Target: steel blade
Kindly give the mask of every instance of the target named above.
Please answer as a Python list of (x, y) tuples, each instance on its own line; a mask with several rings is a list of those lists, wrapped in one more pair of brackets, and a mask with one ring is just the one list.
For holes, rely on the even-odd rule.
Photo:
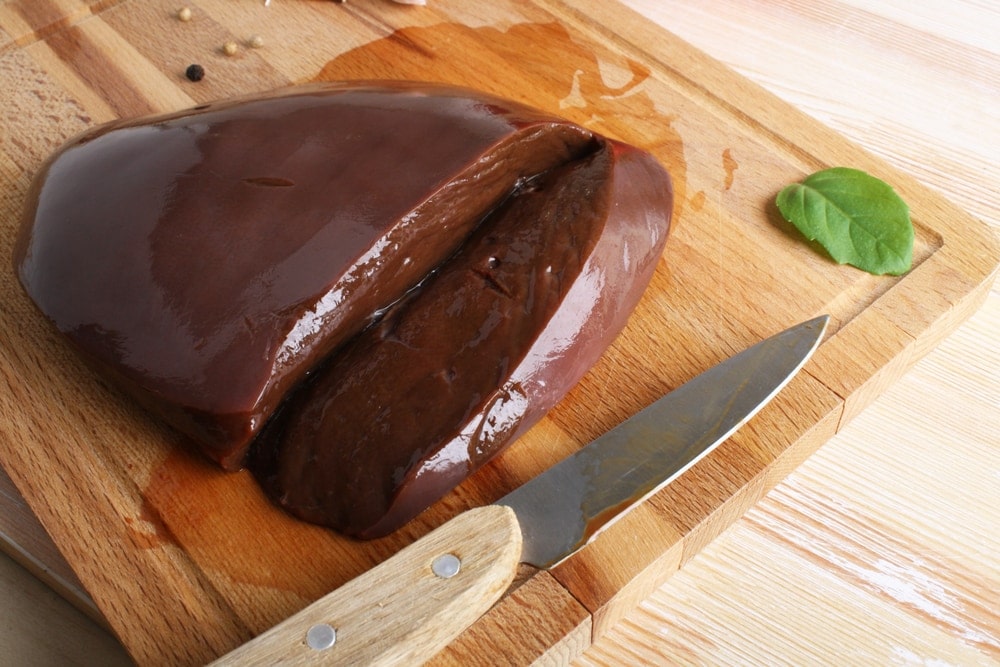
[(497, 502), (515, 510), (525, 539), (522, 561), (543, 568), (551, 567), (586, 544), (594, 535), (632, 507), (665, 486), (721, 443), (772, 399), (801, 368), (820, 342), (829, 317), (824, 315), (781, 332), (702, 373)]

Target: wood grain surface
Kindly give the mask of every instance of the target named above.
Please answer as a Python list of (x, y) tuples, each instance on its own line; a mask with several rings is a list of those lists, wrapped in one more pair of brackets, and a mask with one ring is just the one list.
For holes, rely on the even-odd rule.
[[(783, 303), (780, 294), (763, 290), (759, 295), (754, 289), (774, 282), (780, 265), (781, 269), (791, 267), (792, 272), (806, 273), (796, 262), (805, 261), (808, 269), (816, 272), (816, 283), (787, 287), (786, 298), (796, 301), (805, 293), (808, 304), (796, 304), (795, 308), (834, 306), (840, 326), (835, 337), (825, 345), (826, 359), (820, 359), (804, 386), (795, 386), (795, 399), (769, 418), (763, 415), (759, 427), (755, 422), (744, 437), (734, 441), (730, 453), (709, 464), (702, 471), (693, 471), (689, 487), (656, 499), (623, 523), (629, 527), (608, 542), (596, 542), (583, 559), (556, 576), (557, 589), (565, 591), (568, 586), (588, 609), (600, 634), (605, 635), (583, 659), (618, 661), (642, 645), (648, 657), (665, 655), (665, 652), (687, 640), (684, 650), (693, 650), (692, 645), (726, 647), (722, 637), (711, 635), (711, 624), (683, 623), (683, 618), (674, 625), (687, 632), (674, 635), (666, 643), (657, 643), (648, 637), (636, 639), (627, 633), (636, 627), (634, 620), (637, 614), (639, 619), (648, 614), (650, 600), (657, 600), (657, 594), (671, 589), (671, 584), (692, 571), (690, 564), (669, 585), (657, 588), (657, 584), (683, 561), (690, 559), (714, 536), (744, 512), (762, 492), (777, 482), (842, 424), (828, 423), (831, 413), (839, 418), (840, 412), (836, 405), (832, 409), (822, 398), (830, 389), (837, 398), (842, 398), (844, 419), (854, 418), (871, 400), (881, 394), (911, 364), (918, 359), (972, 311), (979, 298), (986, 296), (983, 289), (992, 267), (988, 236), (965, 235), (957, 239), (951, 232), (971, 225), (974, 230), (979, 228), (968, 218), (912, 180), (891, 170), (826, 129), (808, 121), (744, 81), (661, 31), (653, 31), (649, 26), (625, 16), (612, 6), (587, 7), (582, 12), (569, 12), (559, 4), (531, 9), (542, 13), (531, 16), (553, 17), (566, 28), (573, 44), (600, 45), (602, 56), (597, 61), (598, 79), (588, 78), (586, 69), (579, 75), (574, 74), (566, 81), (557, 82), (569, 91), (556, 99), (557, 105), (566, 115), (585, 114), (590, 101), (587, 96), (587, 85), (599, 80), (607, 95), (607, 89), (617, 90), (620, 97), (622, 84), (632, 81), (636, 76), (635, 64), (649, 68), (649, 75), (636, 90), (626, 90), (632, 96), (648, 96), (653, 100), (653, 110), (663, 120), (658, 101), (673, 103), (669, 106), (677, 110), (676, 118), (669, 118), (668, 126), (682, 137), (684, 164), (676, 163), (676, 137), (638, 132), (630, 125), (609, 124), (611, 128), (627, 136), (630, 131), (636, 131), (636, 144), (650, 137), (664, 138), (664, 141), (656, 146), (662, 151), (662, 159), (676, 169), (683, 168), (685, 193), (683, 216), (674, 239), (682, 248), (675, 251), (676, 257), (667, 257), (664, 270), (670, 272), (670, 287), (695, 286), (698, 277), (705, 278), (706, 272), (699, 274), (695, 271), (685, 277), (683, 265), (678, 266), (678, 261), (706, 268), (710, 266), (712, 276), (725, 275), (729, 280), (724, 285), (702, 279), (701, 283), (707, 294), (708, 306), (692, 303), (695, 292), (693, 289), (682, 292), (678, 322), (687, 323), (701, 334), (708, 333), (710, 349), (711, 345), (728, 346), (730, 339), (741, 339), (738, 329), (744, 328), (744, 341), (754, 329), (765, 328), (769, 317), (780, 320), (782, 316), (766, 312), (760, 304)], [(779, 248), (785, 249), (785, 236), (772, 234), (767, 241), (760, 241), (744, 231), (740, 225), (749, 224), (755, 232), (773, 233), (773, 225), (761, 224), (759, 219), (743, 221), (748, 205), (764, 201), (763, 191), (772, 190), (789, 171), (802, 171), (809, 167), (810, 160), (820, 164), (849, 159), (856, 166), (869, 166), (872, 170), (893, 176), (894, 182), (898, 181), (905, 197), (921, 205), (914, 209), (919, 227), (922, 264), (908, 278), (884, 286), (885, 280), (845, 279), (840, 268), (801, 259), (792, 251), (792, 243), (787, 246), (787, 255), (781, 255), (780, 260), (764, 268), (750, 267), (749, 276), (740, 273), (737, 281), (732, 273), (718, 272), (723, 260), (739, 262), (747, 247), (760, 251), (752, 244), (759, 243), (765, 251), (775, 249), (771, 245), (776, 237), (780, 242)], [(84, 28), (51, 27), (53, 24), (38, 20), (33, 29), (19, 32), (8, 27), (17, 23), (0, 23), (13, 36), (2, 56), (4, 59), (31, 51), (32, 62), (45, 64), (40, 67), (41, 72), (56, 73), (61, 88), (86, 109), (92, 120), (104, 112), (109, 117), (128, 110), (125, 107), (136, 103), (129, 99), (119, 99), (112, 92), (120, 93), (139, 81), (143, 82), (141, 106), (171, 105), (179, 101), (170, 90), (177, 83), (162, 84), (164, 76), (161, 67), (160, 78), (147, 79), (149, 65), (118, 60), (114, 67), (127, 70), (123, 76), (129, 83), (116, 82), (117, 77), (96, 78), (94, 73), (103, 72), (96, 63), (75, 63), (77, 80), (80, 77), (80, 68), (92, 68), (86, 86), (59, 69), (61, 63), (74, 60), (65, 55), (90, 38), (98, 51), (120, 54), (118, 47), (126, 47), (121, 43), (120, 25), (109, 33), (106, 27), (91, 26), (86, 20), (79, 23), (88, 26), (86, 38), (75, 35), (53, 46), (64, 32), (84, 31)], [(874, 23), (868, 33), (857, 28), (869, 26), (871, 22), (859, 21), (860, 18), (870, 19), (878, 15), (833, 3), (804, 9), (800, 13), (784, 6), (751, 3), (732, 3), (733, 34), (723, 41), (726, 45), (743, 43), (746, 49), (747, 34), (756, 25), (756, 32), (751, 33), (759, 42), (749, 52), (760, 55), (760, 58), (781, 57), (781, 45), (766, 29), (782, 26), (784, 22), (817, 31), (814, 41), (822, 43), (821, 37), (833, 25), (840, 26), (849, 40), (876, 40), (878, 30), (902, 24), (914, 32), (903, 31), (904, 36), (920, 37), (927, 27), (919, 25), (920, 17), (892, 14), (891, 8), (885, 10), (889, 14)], [(566, 415), (540, 427), (540, 436), (555, 435), (562, 439), (600, 426), (585, 423), (575, 411), (593, 409), (597, 396), (607, 402), (608, 389), (628, 380), (631, 386), (636, 378), (632, 374), (620, 378), (615, 366), (599, 370), (589, 386), (584, 385), (566, 409)], [(972, 183), (956, 190), (960, 195), (966, 195), (972, 205), (964, 204), (971, 211), (977, 206), (987, 206), (987, 214), (975, 211), (984, 219), (996, 221), (996, 198), (983, 184), (990, 180), (977, 180), (983, 173), (996, 175), (995, 161), (990, 163), (990, 156), (997, 153), (982, 153), (976, 162), (977, 150), (986, 150), (970, 141), (967, 148), (972, 159), (963, 160), (961, 150), (958, 158), (948, 158), (961, 163)], [(945, 637), (959, 635), (958, 648), (970, 646), (969, 636), (974, 652), (965, 656), (990, 655), (990, 623), (995, 627), (995, 614), (991, 616), (988, 610), (997, 608), (988, 599), (979, 608), (979, 614), (967, 612), (942, 631)], [(882, 545), (864, 530), (856, 531), (860, 536), (847, 529), (853, 524), (849, 520), (842, 531), (834, 530), (809, 532), (806, 529), (795, 535), (790, 541), (798, 546), (797, 554), (808, 553), (823, 537), (834, 541), (843, 537), (850, 545), (874, 544), (857, 559), (861, 564), (877, 565), (886, 552), (877, 547)], [(45, 509), (37, 510), (53, 535), (86, 580), (87, 565), (81, 566), (77, 561), (95, 557), (84, 549), (64, 546), (62, 541), (79, 539), (53, 529), (69, 523), (71, 528), (87, 525), (95, 521), (94, 517), (64, 517), (51, 508), (47, 517)], [(664, 9), (665, 14), (657, 14), (657, 9), (648, 7), (644, 9), (667, 26), (686, 27), (696, 37), (704, 22), (711, 23), (697, 8), (682, 4)], [(155, 432), (155, 427), (141, 422), (141, 416), (133, 414), (127, 407), (114, 403), (114, 409), (126, 416), (109, 427), (121, 439), (123, 429), (128, 437)], [(669, 377), (669, 365), (690, 367), (724, 353), (703, 349), (706, 343), (700, 337), (683, 339), (692, 349), (684, 361), (670, 360), (664, 367), (652, 369), (655, 372), (663, 371)], [(38, 146), (47, 146), (48, 149), (59, 143), (43, 131), (44, 125), (39, 123), (24, 126), (24, 133), (18, 133), (18, 147), (28, 146), (37, 151)], [(4, 460), (34, 509), (38, 495), (52, 492), (49, 486), (52, 479), (28, 480)], [(794, 506), (800, 502), (799, 518), (813, 512), (813, 523), (824, 526), (824, 517), (838, 516), (833, 510), (841, 508), (832, 502), (832, 508), (821, 503), (812, 508), (798, 495), (785, 500), (786, 505)], [(20, 107), (37, 111), (43, 111), (47, 99), (36, 86), (18, 86), (14, 101), (25, 100), (29, 107)], [(758, 528), (768, 536), (785, 534), (781, 532), (799, 529), (800, 520), (758, 521), (757, 526), (766, 526), (771, 532)], [(536, 595), (543, 600), (550, 599), (548, 592), (552, 587), (549, 579), (533, 578), (529, 583), (533, 585), (517, 589), (520, 593)], [(619, 567), (623, 545), (638, 546), (638, 571)], [(973, 450), (972, 452), (987, 455), (983, 467), (977, 467), (965, 478), (974, 484), (997, 466), (991, 468), (989, 454), (994, 449), (980, 447), (983, 451)], [(642, 338), (635, 335), (622, 344), (625, 349), (616, 353), (634, 361), (635, 352), (648, 353), (648, 349), (635, 342)], [(995, 55), (984, 67), (973, 66), (971, 72), (984, 77), (983, 86), (995, 83)], [(462, 644), (460, 641), (453, 650), (468, 650), (468, 647), (486, 646), (485, 640), (496, 641), (496, 632), (480, 632), (475, 639)], [(97, 481), (107, 476), (108, 461), (98, 456), (88, 462), (92, 467), (86, 469)], [(28, 173), (18, 162), (8, 159), (8, 171), (15, 177), (10, 183), (22, 188)], [(610, 633), (604, 633), (621, 615), (643, 600), (643, 606), (627, 621)], [(968, 572), (957, 568), (952, 561), (934, 562), (926, 568), (929, 576), (945, 571), (945, 565), (962, 574)], [(975, 423), (996, 426), (989, 421), (990, 409), (996, 407), (995, 392), (992, 404), (988, 393), (983, 401), (985, 418)], [(788, 415), (794, 409), (805, 409), (803, 423), (824, 425), (817, 431), (814, 426), (796, 425), (794, 419)], [(895, 533), (903, 534), (912, 527), (906, 513), (894, 523)], [(30, 83), (33, 79), (24, 77), (20, 62), (4, 70), (23, 77), (15, 80), (18, 84)], [(961, 600), (977, 602), (980, 588), (968, 585)], [(985, 540), (980, 554), (995, 561), (995, 543)], [(524, 474), (529, 477), (533, 468), (544, 467), (545, 463), (533, 461), (510, 463), (529, 469)], [(757, 460), (750, 466), (734, 462), (737, 455), (745, 455), (748, 450)], [(604, 415), (604, 420), (624, 416), (630, 406), (609, 408), (613, 414)], [(465, 27), (489, 25), (488, 20), (482, 17), (462, 17), (468, 20)], [(975, 66), (979, 59), (974, 57), (970, 62), (954, 59), (945, 67), (965, 68), (971, 62)], [(95, 405), (56, 411), (59, 414), (69, 412), (64, 419), (72, 420), (76, 411), (94, 409)], [(834, 473), (841, 473), (849, 481), (858, 477), (850, 474), (854, 466), (834, 468)], [(66, 120), (65, 108), (53, 103), (53, 119)], [(926, 644), (903, 644), (903, 650), (910, 650), (918, 657)], [(17, 191), (4, 193), (7, 210), (16, 203)], [(773, 651), (780, 655), (783, 647), (793, 656), (795, 647), (777, 642)], [(734, 303), (748, 310), (743, 317), (735, 315), (732, 323), (729, 316), (736, 309)], [(704, 113), (709, 120), (700, 125), (687, 114)], [(747, 183), (747, 165), (754, 165), (754, 178), (761, 182)], [(806, 102), (814, 98), (823, 100), (822, 91), (813, 91), (804, 95)], [(204, 2), (204, 6), (218, 12), (212, 16), (228, 16), (222, 8)], [(184, 474), (199, 477), (200, 473), (185, 469), (185, 464), (173, 462)], [(809, 591), (809, 576), (800, 579), (803, 583), (800, 590), (792, 583), (793, 590)], [(703, 580), (695, 582), (687, 591), (689, 594), (706, 586)], [(895, 610), (892, 595), (882, 599), (887, 610)], [(850, 484), (851, 491), (860, 492), (869, 488), (863, 483)], [(950, 115), (959, 124), (968, 118), (961, 111)], [(660, 330), (666, 323), (653, 318), (650, 329)], [(84, 398), (106, 408), (101, 401), (113, 401), (104, 394), (101, 399)], [(732, 532), (726, 534), (721, 543), (748, 523), (742, 520)], [(948, 616), (930, 613), (924, 614), (939, 623)], [(55, 60), (46, 60), (52, 49), (63, 49)], [(879, 461), (891, 470), (890, 463), (898, 465), (897, 457)], [(863, 567), (842, 569), (841, 572), (866, 573)], [(20, 390), (12, 381), (5, 386), (12, 387), (10, 395), (17, 396)], [(177, 563), (168, 559), (165, 567), (171, 574)], [(732, 549), (725, 553), (724, 562), (742, 549)], [(51, 339), (45, 342), (50, 352), (59, 348)], [(781, 557), (781, 548), (766, 551), (770, 556)], [(316, 54), (294, 54), (306, 60), (317, 58)], [(951, 582), (951, 590), (962, 590), (962, 582)], [(975, 56), (981, 56), (985, 47), (975, 44)], [(809, 70), (808, 56), (800, 62), (803, 70)], [(874, 574), (868, 587), (876, 588), (879, 581)], [(958, 180), (963, 172), (949, 172), (948, 177)], [(844, 632), (844, 640), (855, 638), (858, 633)], [(878, 434), (878, 421), (874, 428), (876, 441), (886, 440)], [(853, 354), (845, 355), (838, 347), (842, 343)], [(654, 622), (664, 623), (664, 618), (652, 612)], [(837, 474), (832, 475), (833, 485), (843, 483)], [(689, 136), (698, 136), (703, 140), (695, 146)], [(882, 138), (884, 130), (875, 129), (872, 136)], [(725, 238), (725, 233), (737, 229), (735, 238)], [(920, 525), (940, 526), (925, 518)], [(5, 444), (12, 431), (6, 426), (4, 431)], [(973, 368), (987, 368), (995, 372), (995, 365), (973, 366)], [(616, 645), (614, 639), (624, 633), (625, 640)], [(894, 480), (878, 478), (875, 481), (884, 485)], [(849, 519), (859, 521), (855, 513), (845, 512)], [(812, 437), (803, 437), (802, 432), (814, 429)], [(936, 549), (944, 540), (929, 540)], [(78, 426), (74, 433), (88, 442)], [(105, 87), (99, 94), (92, 91), (92, 86)], [(111, 109), (108, 98), (123, 109)], [(871, 408), (858, 420), (863, 422), (872, 412)], [(910, 621), (913, 617), (912, 608), (921, 609), (920, 604), (911, 604)], [(152, 559), (162, 566), (162, 553)], [(947, 180), (941, 188), (951, 196)], [(19, 343), (22, 339), (5, 331), (14, 341)], [(924, 48), (924, 42), (904, 42)], [(813, 558), (821, 571), (822, 558)], [(770, 440), (773, 433), (781, 434), (779, 440)], [(497, 614), (503, 617), (508, 613), (501, 607)], [(836, 552), (826, 562), (837, 562)], [(307, 30), (305, 23), (295, 25), (300, 30)], [(897, 607), (905, 596), (896, 595)], [(927, 167), (932, 177), (937, 166)], [(888, 620), (884, 629), (891, 630), (893, 626)], [(652, 390), (639, 384), (640, 392)], [(946, 534), (939, 528), (932, 536)], [(833, 643), (827, 649), (847, 645)], [(662, 129), (639, 125), (644, 130)], [(921, 457), (913, 456), (914, 468)], [(673, 373), (684, 373), (683, 369), (674, 368)], [(985, 637), (976, 646), (975, 637)], [(856, 555), (849, 547), (846, 556)], [(49, 39), (38, 42), (38, 37), (48, 36)], [(7, 3), (3, 9), (16, 5), (17, 3)], [(719, 127), (727, 133), (720, 138)], [(933, 458), (933, 449), (924, 453)], [(115, 499), (125, 504), (131, 499)], [(794, 73), (800, 70), (784, 65)], [(629, 358), (629, 345), (635, 348)], [(229, 17), (231, 26), (238, 19)], [(714, 236), (705, 233), (706, 229), (716, 233)], [(758, 539), (757, 546), (768, 546)], [(948, 146), (938, 148), (946, 154)], [(510, 623), (517, 624), (516, 613)], [(756, 134), (766, 129), (763, 138)], [(150, 563), (141, 563), (140, 571)], [(878, 47), (888, 49), (893, 43)], [(122, 633), (127, 646), (130, 640)], [(901, 150), (912, 150), (909, 144)], [(21, 90), (34, 90), (30, 95)], [(629, 105), (643, 100), (630, 100)], [(979, 440), (980, 445), (992, 440)], [(906, 86), (898, 86), (906, 94)], [(974, 99), (990, 100), (989, 96)], [(753, 75), (752, 66), (746, 74)], [(906, 375), (904, 382), (915, 374)], [(153, 594), (158, 590), (154, 581)], [(864, 76), (876, 76), (865, 71)], [(44, 115), (35, 114), (33, 120)], [(65, 360), (72, 367), (72, 359)], [(106, 547), (106, 554), (114, 550)], [(568, 657), (574, 650), (561, 656)], [(714, 654), (707, 652), (701, 655), (710, 656)], [(979, 272), (980, 280), (973, 277)], [(985, 309), (988, 317), (990, 305)], [(995, 433), (996, 429), (982, 433)], [(67, 20), (67, 25), (77, 19)], [(562, 629), (560, 635), (568, 636)], [(757, 655), (767, 657), (767, 652)], [(628, 40), (619, 35), (627, 34)], [(993, 70), (987, 68), (993, 62)], [(550, 592), (558, 596), (558, 590)], [(724, 653), (716, 653), (716, 656), (724, 656)], [(72, 479), (64, 480), (71, 485)], [(940, 46), (934, 41), (931, 46)], [(10, 318), (5, 319), (5, 328)]]

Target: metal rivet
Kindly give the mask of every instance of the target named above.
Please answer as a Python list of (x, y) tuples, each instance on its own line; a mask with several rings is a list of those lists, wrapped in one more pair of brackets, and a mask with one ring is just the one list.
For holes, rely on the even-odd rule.
[(317, 624), (311, 627), (306, 634), (306, 642), (309, 647), (318, 651), (328, 649), (334, 645), (337, 637), (336, 630), (328, 624)]
[(452, 554), (442, 554), (435, 558), (432, 564), (432, 570), (436, 576), (446, 579), (455, 576), (460, 570), (461, 566), (461, 562), (459, 558)]

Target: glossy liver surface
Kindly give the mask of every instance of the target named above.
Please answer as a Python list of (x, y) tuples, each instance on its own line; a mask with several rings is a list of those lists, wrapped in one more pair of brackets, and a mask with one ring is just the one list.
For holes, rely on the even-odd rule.
[(455, 250), (483, 215), (519, 181), (580, 154), (591, 141), (590, 132), (512, 103), (458, 89), (402, 83), (364, 85), (312, 85), (281, 91), (263, 98), (208, 105), (172, 115), (110, 124), (77, 137), (50, 159), (32, 186), (17, 257), (21, 281), (40, 308), (87, 358), (197, 442), (207, 455), (231, 469), (241, 465), (245, 448), (287, 392), (317, 360), (368, 324), (372, 313), (389, 305)]
[(28, 294), (87, 361), (184, 434), (207, 456), (229, 470), (249, 465), (274, 501), (302, 518), (363, 538), (389, 533), (475, 471), (541, 418), (580, 379), (620, 331), (652, 276), (669, 229), (673, 196), (669, 175), (649, 154), (535, 110), (466, 89), (404, 82), (305, 85), (254, 98), (220, 102), (165, 116), (112, 123), (78, 136), (51, 157), (33, 183), (14, 260)]
[(253, 466), (269, 495), (296, 515), (364, 538), (383, 536), (417, 514), (505, 448), (546, 413), (580, 378), (621, 330), (652, 275), (666, 236), (671, 203), (664, 172), (647, 154), (603, 140), (594, 153), (543, 174), (512, 195), (483, 222), (454, 258), (330, 361), (274, 421), (260, 440)]

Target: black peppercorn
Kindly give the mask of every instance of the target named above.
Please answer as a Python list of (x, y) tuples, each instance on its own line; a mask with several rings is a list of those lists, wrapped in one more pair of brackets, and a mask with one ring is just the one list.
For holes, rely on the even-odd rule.
[(194, 81), (199, 81), (203, 78), (205, 73), (204, 68), (200, 65), (196, 64), (192, 64), (185, 70), (185, 75), (189, 80)]

